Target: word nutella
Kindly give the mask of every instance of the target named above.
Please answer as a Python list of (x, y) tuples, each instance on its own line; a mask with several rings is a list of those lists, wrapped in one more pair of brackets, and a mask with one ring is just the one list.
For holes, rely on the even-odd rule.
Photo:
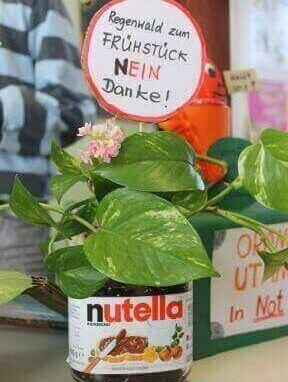
[(149, 320), (156, 321), (163, 321), (168, 319), (175, 320), (183, 318), (183, 301), (180, 300), (167, 303), (166, 296), (152, 296), (149, 302), (132, 303), (130, 298), (126, 299), (122, 304), (112, 302), (108, 304), (87, 304), (87, 319), (88, 323), (92, 323), (96, 322), (101, 323), (105, 322), (110, 323), (119, 322), (145, 322)]

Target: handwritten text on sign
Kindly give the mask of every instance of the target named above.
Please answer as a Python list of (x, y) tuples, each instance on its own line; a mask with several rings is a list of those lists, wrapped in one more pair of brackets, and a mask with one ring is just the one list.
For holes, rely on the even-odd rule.
[(241, 92), (245, 92), (247, 93), (251, 92), (255, 92), (259, 90), (259, 81), (256, 69), (249, 69), (245, 70), (224, 71), (224, 75), (225, 82), (229, 93), (230, 94)]
[[(266, 249), (259, 235), (247, 229), (239, 228), (216, 233), (213, 260), (214, 265), (222, 276), (222, 278), (212, 280), (211, 293), (211, 322), (222, 329), (217, 332), (221, 332), (223, 337), (279, 327), (288, 325), (288, 271), (283, 268), (273, 278), (262, 283), (264, 267), (263, 263), (256, 251)], [(270, 238), (276, 248), (283, 249), (288, 247), (288, 241), (271, 233)], [(280, 232), (287, 234), (288, 230), (288, 223), (280, 223), (272, 227)]]
[(89, 28), (84, 47), (83, 65), (91, 87), (104, 108), (115, 114), (119, 114), (131, 119), (142, 121), (156, 122), (169, 118), (180, 108), (190, 102), (201, 85), (204, 54), (204, 43), (198, 27), (186, 10), (173, 0), (114, 0), (101, 9), (94, 17)]

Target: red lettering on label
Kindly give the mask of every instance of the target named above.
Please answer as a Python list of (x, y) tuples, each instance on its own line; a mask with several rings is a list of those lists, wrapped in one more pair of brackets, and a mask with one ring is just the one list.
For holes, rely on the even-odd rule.
[(183, 317), (183, 305), (182, 301), (178, 301), (176, 302), (172, 302), (168, 304), (167, 309), (167, 314), (170, 319), (178, 319)]
[(133, 322), (133, 319), (131, 315), (131, 311), (133, 308), (133, 304), (131, 304), (129, 299), (125, 300), (125, 301), (122, 306), (123, 307), (124, 315), (124, 320), (127, 322)]
[(166, 297), (164, 296), (160, 296), (160, 320), (165, 320), (166, 316), (165, 307), (166, 309)]
[(158, 303), (158, 298), (157, 296), (153, 296), (152, 299), (153, 310), (152, 311), (152, 319), (153, 321), (157, 321), (158, 319), (158, 308), (159, 310)]
[(104, 305), (104, 314), (106, 321), (110, 323), (117, 322), (121, 322), (121, 305), (115, 304), (114, 307), (114, 317), (113, 315), (111, 312), (111, 311), (113, 307), (110, 305)]
[(148, 320), (151, 316), (151, 307), (146, 303), (140, 303), (135, 306), (134, 314), (137, 321), (144, 322)]
[(183, 300), (179, 299), (173, 300), (168, 303), (165, 295), (153, 296), (146, 302), (142, 302), (134, 304), (132, 302), (133, 300), (129, 298), (122, 303), (100, 304), (87, 304), (87, 316), (89, 322), (106, 322), (110, 323), (119, 322), (145, 322), (149, 320), (156, 321), (175, 320), (183, 318), (184, 311), (183, 306)]

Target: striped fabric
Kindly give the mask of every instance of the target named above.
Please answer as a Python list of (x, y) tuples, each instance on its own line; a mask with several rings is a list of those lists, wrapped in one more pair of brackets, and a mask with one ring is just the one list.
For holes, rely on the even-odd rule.
[(0, 0), (0, 197), (2, 201), (9, 194), (15, 173), (21, 174), (22, 179), (27, 186), (36, 196), (43, 199), (47, 197), (47, 182), (49, 178), (51, 167), (48, 156), (52, 138), (60, 139), (64, 145), (71, 143), (75, 137), (76, 129), (85, 122), (95, 118), (96, 109), (93, 101), (88, 98), (80, 65), (79, 55), (71, 21), (61, 0)]

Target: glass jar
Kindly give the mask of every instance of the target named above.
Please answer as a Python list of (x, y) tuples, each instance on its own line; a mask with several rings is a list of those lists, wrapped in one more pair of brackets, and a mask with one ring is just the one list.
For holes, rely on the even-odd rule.
[(131, 286), (110, 281), (96, 296), (83, 300), (69, 299), (69, 360), (73, 378), (79, 382), (175, 382), (182, 381), (188, 374), (191, 368), (192, 360), (192, 288), (188, 285), (162, 288)]

